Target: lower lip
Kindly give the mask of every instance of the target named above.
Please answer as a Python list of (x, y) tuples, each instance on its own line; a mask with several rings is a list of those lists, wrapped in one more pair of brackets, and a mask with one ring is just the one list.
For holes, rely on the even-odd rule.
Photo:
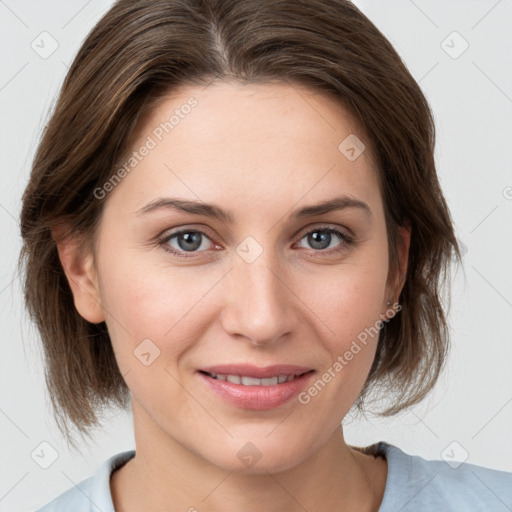
[(290, 400), (306, 387), (308, 381), (314, 373), (309, 372), (288, 382), (271, 386), (247, 386), (213, 378), (200, 372), (198, 374), (209, 387), (214, 392), (223, 399), (234, 406), (245, 409), (260, 410), (271, 409), (282, 405)]

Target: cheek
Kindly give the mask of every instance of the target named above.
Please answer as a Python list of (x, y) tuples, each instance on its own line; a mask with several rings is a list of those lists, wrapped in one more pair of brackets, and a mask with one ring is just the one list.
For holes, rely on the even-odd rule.
[(315, 280), (311, 280), (309, 285), (303, 285), (303, 296), (308, 298), (307, 303), (311, 308), (323, 321), (327, 327), (334, 345), (338, 344), (341, 350), (351, 339), (356, 339), (363, 330), (375, 324), (383, 310), (383, 305), (386, 301), (387, 264), (388, 260), (381, 252), (377, 254), (369, 254), (342, 264), (334, 270), (334, 266), (329, 272)]
[[(144, 407), (148, 413), (156, 417), (160, 414), (170, 414), (170, 409), (162, 406), (160, 401), (163, 396), (171, 403), (178, 404), (184, 414), (197, 414), (188, 410), (190, 405), (183, 397), (176, 365), (202, 336), (205, 304), (201, 300), (218, 281), (218, 277), (204, 273), (198, 278), (198, 271), (180, 269), (154, 264), (154, 259), (147, 255), (126, 252), (125, 258), (118, 250), (116, 262), (104, 262), (102, 277), (103, 286), (102, 297), (107, 314), (107, 324), (118, 366), (132, 394)], [(155, 389), (160, 391), (155, 395)]]
[[(321, 320), (322, 332), (326, 333), (322, 339), (323, 349), (329, 353), (329, 359), (318, 378), (333, 384), (325, 384), (331, 388), (331, 393), (324, 393), (324, 400), (331, 402), (335, 410), (349, 408), (358, 396), (370, 369), (374, 358), (379, 335), (381, 316), (386, 299), (386, 286), (388, 271), (387, 244), (375, 245), (375, 250), (369, 251), (358, 258), (339, 266), (334, 272), (312, 281), (310, 286), (303, 285), (302, 294), (308, 298), (307, 304)], [(316, 387), (317, 390), (323, 389), (320, 382)], [(312, 389), (312, 397), (318, 391)]]
[(157, 257), (156, 252), (121, 250), (115, 251), (106, 244), (103, 250), (102, 266), (100, 268), (102, 301), (106, 312), (108, 328), (117, 357), (126, 359), (127, 363), (131, 361), (132, 353), (143, 340), (152, 340), (170, 359), (184, 351), (194, 338), (198, 337), (201, 326), (202, 312), (208, 301), (203, 301), (219, 280), (223, 272), (205, 272), (196, 267), (173, 267), (165, 263), (165, 258)]

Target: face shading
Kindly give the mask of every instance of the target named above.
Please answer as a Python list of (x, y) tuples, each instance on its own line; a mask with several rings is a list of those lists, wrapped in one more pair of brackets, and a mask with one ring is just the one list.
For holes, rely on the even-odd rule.
[[(99, 294), (118, 364), (132, 394), (134, 420), (139, 445), (157, 451), (157, 446), (172, 445), (226, 470), (259, 472), (283, 470), (294, 466), (326, 447), (364, 385), (375, 354), (377, 335), (353, 347), (361, 333), (376, 325), (397, 295), (390, 285), (387, 233), (378, 177), (370, 156), (370, 143), (347, 112), (331, 98), (288, 84), (243, 85), (216, 81), (208, 87), (186, 86), (163, 100), (143, 121), (131, 150), (139, 152), (137, 161), (106, 197), (96, 242), (96, 266)], [(244, 463), (247, 453), (260, 460), (253, 467)]]

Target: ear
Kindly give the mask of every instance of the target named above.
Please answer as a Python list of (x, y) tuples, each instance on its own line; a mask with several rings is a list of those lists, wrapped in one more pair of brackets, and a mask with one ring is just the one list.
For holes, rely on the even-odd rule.
[(73, 294), (75, 307), (80, 315), (86, 320), (92, 323), (99, 323), (105, 320), (105, 317), (101, 303), (101, 298), (97, 276), (97, 272), (92, 251), (86, 248), (82, 238), (68, 233), (63, 235), (64, 229), (63, 225), (52, 229), (52, 236), (56, 242), (59, 258)]
[(390, 284), (390, 296), (396, 303), (404, 285), (408, 267), (408, 261), (411, 233), (411, 226), (399, 226), (397, 254), (398, 254), (398, 267), (392, 273), (392, 281)]

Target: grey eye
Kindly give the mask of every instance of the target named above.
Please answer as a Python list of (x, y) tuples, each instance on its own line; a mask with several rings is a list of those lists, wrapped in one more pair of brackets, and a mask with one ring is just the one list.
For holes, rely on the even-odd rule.
[(342, 241), (344, 236), (336, 230), (323, 228), (325, 229), (316, 229), (309, 232), (305, 234), (301, 240), (307, 239), (307, 243), (308, 243), (310, 247), (316, 250), (323, 250), (328, 249), (334, 246), (330, 244), (334, 241)]
[[(182, 232), (176, 233), (168, 238), (167, 243), (173, 248), (180, 251), (191, 252), (196, 251), (202, 247), (204, 239), (209, 240), (203, 233), (196, 231), (184, 231)], [(175, 238), (177, 246), (171, 243)]]

